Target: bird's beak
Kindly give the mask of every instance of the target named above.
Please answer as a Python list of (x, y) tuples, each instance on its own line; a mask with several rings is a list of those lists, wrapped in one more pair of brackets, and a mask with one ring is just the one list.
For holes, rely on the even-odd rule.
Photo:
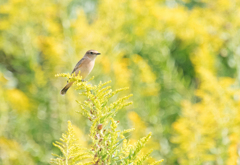
[(100, 55), (102, 53), (97, 53), (97, 55)]

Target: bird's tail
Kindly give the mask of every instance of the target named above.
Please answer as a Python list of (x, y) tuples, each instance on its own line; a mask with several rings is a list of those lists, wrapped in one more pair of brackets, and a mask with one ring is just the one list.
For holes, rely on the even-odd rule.
[(67, 91), (72, 85), (74, 82), (70, 82), (61, 90), (60, 94), (61, 92), (61, 95), (65, 95)]

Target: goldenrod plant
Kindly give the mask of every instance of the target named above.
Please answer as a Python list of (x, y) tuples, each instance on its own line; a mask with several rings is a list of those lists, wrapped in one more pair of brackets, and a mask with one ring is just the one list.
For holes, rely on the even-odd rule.
[[(61, 137), (60, 140), (61, 142), (56, 141), (53, 145), (60, 149), (63, 155), (64, 156), (59, 156), (55, 154), (52, 154), (58, 158), (56, 158), (51, 160), (51, 163), (56, 164), (62, 165), (69, 164), (74, 164), (79, 161), (93, 157), (87, 152), (86, 151), (87, 149), (82, 147), (78, 144), (77, 143), (77, 139), (72, 125), (70, 121), (68, 121), (68, 131), (67, 133), (62, 135), (62, 139)], [(89, 164), (92, 162), (88, 162), (83, 164), (87, 165), (85, 164)]]
[[(128, 86), (128, 92), (133, 93), (134, 106), (131, 106), (131, 112), (120, 111), (116, 117), (121, 121), (120, 126), (124, 128), (134, 127), (136, 131), (131, 132), (131, 144), (147, 134), (150, 129), (154, 133), (145, 147), (144, 152), (150, 148), (155, 150), (151, 157), (157, 160), (162, 158), (166, 160), (162, 164), (178, 165), (192, 164), (189, 158), (196, 160), (194, 155), (202, 155), (194, 149), (189, 151), (185, 144), (189, 142), (190, 146), (196, 146), (193, 138), (190, 145), (189, 137), (203, 137), (205, 131), (212, 134), (209, 139), (220, 139), (222, 135), (216, 136), (215, 131), (208, 131), (208, 115), (201, 117), (202, 125), (199, 134), (193, 134), (193, 130), (188, 127), (181, 133), (182, 140), (176, 141), (176, 127), (183, 129), (179, 123), (184, 123), (189, 126), (185, 121), (185, 100), (194, 106), (199, 102), (205, 115), (209, 106), (221, 101), (204, 103), (199, 101), (203, 99), (194, 93), (200, 89), (199, 86), (204, 80), (208, 86), (211, 82), (208, 76), (199, 77), (199, 72), (208, 73), (209, 71), (217, 82), (223, 77), (232, 79), (237, 85), (240, 81), (240, 29), (240, 1), (236, 0), (229, 1), (225, 0), (153, 0), (149, 1), (137, 0), (130, 1), (126, 0), (63, 0), (0, 0), (0, 139), (4, 139), (0, 144), (0, 164), (10, 165), (14, 164), (23, 165), (31, 161), (35, 164), (47, 165), (53, 151), (51, 143), (60, 137), (60, 134), (66, 130), (66, 121), (70, 118), (77, 135), (82, 141), (81, 145), (87, 147), (86, 132), (90, 122), (77, 123), (83, 118), (76, 114), (74, 110), (79, 105), (74, 101), (77, 93), (70, 90), (66, 97), (57, 94), (64, 84), (52, 77), (56, 72), (60, 73), (70, 71), (88, 49), (95, 49), (101, 52), (102, 56), (96, 60), (96, 64), (91, 74), (96, 75), (92, 83), (97, 84), (100, 80), (104, 82), (111, 78), (112, 89)], [(239, 136), (230, 136), (231, 145), (226, 149), (221, 149), (218, 144), (213, 150), (218, 156), (220, 151), (226, 151), (219, 157), (229, 158), (235, 162), (239, 159), (238, 152)], [(232, 125), (227, 125), (226, 130), (237, 128), (240, 124), (231, 119)], [(203, 162), (208, 165), (209, 156), (198, 158)], [(198, 112), (189, 107), (187, 113), (194, 113), (199, 117)], [(215, 95), (206, 95), (202, 98), (209, 98), (214, 101)], [(218, 94), (221, 98), (225, 98), (226, 92)], [(231, 104), (235, 106), (231, 110), (239, 108), (239, 104)], [(200, 150), (204, 153), (208, 154), (210, 150)], [(190, 117), (190, 121), (197, 122), (199, 118), (194, 120)], [(137, 129), (141, 126), (145, 126), (141, 130)], [(239, 116), (234, 114), (233, 118)], [(185, 158), (189, 153), (190, 157)], [(207, 91), (212, 91), (213, 87)], [(215, 124), (213, 128), (218, 128)], [(16, 163), (17, 159), (22, 159)], [(151, 163), (151, 158), (147, 162)]]
[[(66, 74), (58, 74), (57, 77), (67, 77), (70, 82), (74, 81), (76, 85), (76, 90), (80, 90), (82, 95), (86, 98), (84, 101), (76, 101), (79, 103), (80, 107), (79, 113), (88, 119), (92, 123), (89, 136), (92, 142), (91, 148), (87, 149), (80, 147), (77, 143), (76, 136), (70, 121), (69, 120), (68, 127), (68, 132), (62, 135), (61, 142), (55, 142), (54, 145), (60, 149), (63, 155), (63, 156), (54, 155), (57, 157), (50, 161), (54, 164), (62, 165), (85, 164), (105, 165), (112, 164), (135, 164), (140, 165), (144, 163), (144, 161), (148, 159), (151, 151), (144, 154), (140, 154), (141, 150), (142, 150), (146, 143), (150, 138), (152, 134), (151, 132), (146, 136), (137, 141), (135, 144), (131, 145), (127, 139), (126, 134), (134, 131), (134, 128), (121, 131), (117, 129), (119, 123), (121, 123), (113, 118), (117, 115), (118, 111), (132, 103), (131, 101), (127, 101), (133, 94), (119, 98), (111, 103), (110, 99), (120, 92), (129, 88), (122, 88), (112, 92), (111, 86), (107, 86), (111, 81), (103, 83), (101, 82), (97, 85), (93, 85), (88, 82), (90, 81), (82, 81), (82, 77)], [(152, 164), (160, 164), (163, 160), (152, 162)], [(82, 161), (83, 159), (87, 159), (87, 161)]]

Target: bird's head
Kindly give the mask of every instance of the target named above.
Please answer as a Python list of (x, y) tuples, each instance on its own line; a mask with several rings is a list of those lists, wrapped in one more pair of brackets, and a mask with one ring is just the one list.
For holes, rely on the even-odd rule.
[(86, 56), (92, 59), (95, 59), (98, 55), (102, 54), (95, 50), (88, 50), (85, 55)]

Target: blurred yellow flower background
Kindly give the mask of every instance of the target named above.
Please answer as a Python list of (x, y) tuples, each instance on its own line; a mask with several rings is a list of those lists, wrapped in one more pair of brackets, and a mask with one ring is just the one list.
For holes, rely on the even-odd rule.
[(240, 120), (240, 87), (240, 1), (234, 0), (230, 1), (222, 0), (209, 1), (205, 0), (153, 0), (149, 1), (135, 0), (130, 1), (98, 0), (85, 1), (81, 0), (1, 0), (0, 5), (0, 151), (0, 164), (48, 164), (52, 153), (59, 152), (53, 147), (52, 142), (57, 140), (67, 129), (67, 120), (71, 120), (74, 128), (83, 146), (89, 145), (88, 132), (90, 125), (83, 117), (74, 112), (80, 108), (74, 100), (82, 98), (71, 88), (65, 97), (60, 95), (60, 90), (65, 84), (67, 80), (53, 77), (58, 73), (69, 73), (87, 50), (95, 49), (101, 52), (101, 57), (97, 58), (95, 66), (88, 78), (95, 76), (93, 83), (112, 80), (112, 89), (129, 87), (134, 104), (116, 115), (122, 128), (136, 127), (130, 138), (133, 142), (149, 132), (153, 133), (152, 138), (146, 147), (155, 150), (149, 163), (155, 160), (164, 159), (163, 164), (189, 164), (194, 165), (202, 164), (235, 165), (239, 164)]

